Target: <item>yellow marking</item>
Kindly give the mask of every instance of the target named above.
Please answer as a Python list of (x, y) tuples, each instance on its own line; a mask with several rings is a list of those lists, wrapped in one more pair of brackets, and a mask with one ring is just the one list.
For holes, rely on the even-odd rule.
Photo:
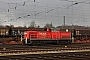
[(6, 48), (3, 48), (4, 51), (6, 51)]

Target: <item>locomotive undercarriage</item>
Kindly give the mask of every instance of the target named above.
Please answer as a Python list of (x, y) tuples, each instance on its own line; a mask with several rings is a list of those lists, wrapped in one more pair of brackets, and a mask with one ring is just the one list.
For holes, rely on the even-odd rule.
[(68, 44), (72, 43), (72, 40), (70, 39), (66, 40), (30, 40), (24, 41), (24, 44), (33, 45), (38, 45), (51, 44), (55, 45), (58, 44)]

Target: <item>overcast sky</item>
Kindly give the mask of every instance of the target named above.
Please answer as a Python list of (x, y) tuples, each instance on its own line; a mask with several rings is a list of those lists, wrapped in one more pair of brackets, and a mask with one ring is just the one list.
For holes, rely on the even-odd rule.
[[(52, 21), (52, 23), (55, 27), (61, 25), (63, 25), (64, 17), (65, 16), (66, 23), (64, 24), (69, 25), (73, 25), (71, 24), (75, 25), (88, 26), (90, 26), (90, 0), (36, 0), (35, 2), (32, 0), (0, 0), (0, 24), (5, 25), (9, 25), (11, 24), (15, 26), (22, 26), (26, 25), (26, 26), (30, 25), (30, 22), (34, 20), (36, 23), (36, 25), (40, 25), (42, 27), (47, 23), (51, 23)], [(74, 4), (77, 3), (79, 4)]]

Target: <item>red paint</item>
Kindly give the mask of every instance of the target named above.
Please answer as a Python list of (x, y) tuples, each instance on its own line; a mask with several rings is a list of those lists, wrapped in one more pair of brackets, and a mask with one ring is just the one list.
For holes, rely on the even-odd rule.
[(24, 34), (24, 38), (31, 39), (37, 39), (35, 40), (40, 39), (44, 40), (42, 39), (48, 39), (57, 40), (64, 39), (71, 38), (71, 33), (70, 32), (66, 32), (56, 31), (54, 32), (50, 30), (52, 29), (47, 29), (47, 31), (28, 31)]

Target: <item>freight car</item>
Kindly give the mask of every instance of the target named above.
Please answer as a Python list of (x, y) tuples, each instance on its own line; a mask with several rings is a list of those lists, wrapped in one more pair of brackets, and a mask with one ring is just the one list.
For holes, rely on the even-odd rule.
[(72, 42), (71, 38), (71, 34), (72, 33), (68, 32), (68, 30), (65, 32), (61, 32), (60, 30), (58, 31), (53, 31), (49, 28), (47, 28), (47, 31), (35, 31), (29, 30), (31, 31), (26, 31), (25, 35), (24, 33), (24, 37), (25, 41), (24, 39), (25, 44), (35, 44), (33, 45), (38, 44), (68, 44)]
[(90, 29), (75, 29), (73, 30), (73, 34), (74, 42), (77, 43), (90, 43)]
[(8, 43), (13, 41), (16, 42), (20, 41), (20, 37), (22, 36), (18, 33), (18, 30), (15, 30), (9, 27), (0, 27), (0, 42), (3, 43), (7, 44)]

